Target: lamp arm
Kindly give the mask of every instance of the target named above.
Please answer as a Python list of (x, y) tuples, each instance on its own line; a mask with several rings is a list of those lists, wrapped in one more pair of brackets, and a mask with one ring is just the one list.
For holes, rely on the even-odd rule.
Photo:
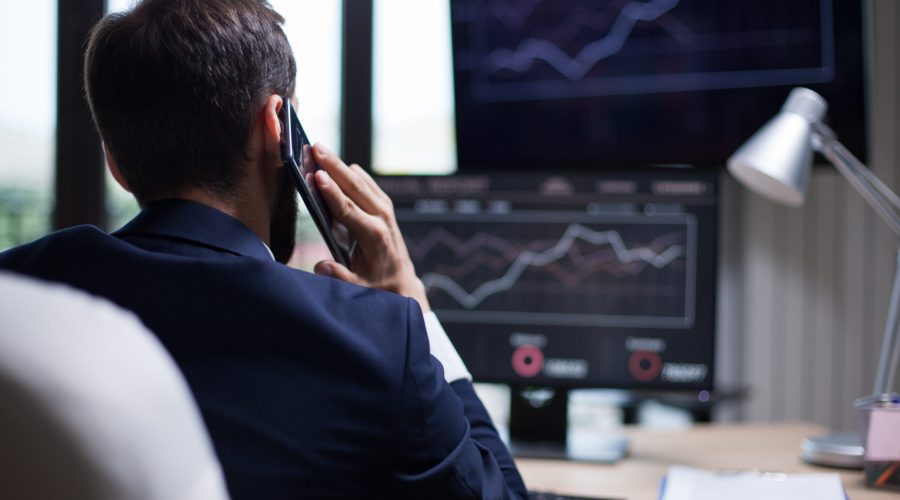
[(888, 393), (892, 390), (891, 386), (896, 376), (897, 368), (900, 361), (900, 345), (898, 345), (898, 314), (900, 314), (900, 250), (897, 254), (895, 274), (883, 340), (875, 382), (873, 395), (877, 396)]
[(882, 181), (868, 168), (862, 168), (860, 171), (877, 190), (887, 199), (900, 211), (900, 197), (888, 188), (888, 186)]
[(825, 156), (848, 181), (863, 197), (866, 201), (890, 227), (896, 237), (900, 237), (900, 201), (897, 196), (848, 150), (832, 135), (816, 127), (815, 132), (814, 148)]
[[(827, 158), (890, 227), (896, 236), (900, 238), (900, 198), (892, 191), (836, 139), (835, 134), (823, 123), (813, 123), (813, 147)], [(878, 396), (889, 392), (895, 377), (900, 356), (900, 344), (898, 344), (898, 326), (900, 326), (900, 250), (897, 250), (894, 279), (877, 371), (874, 383), (873, 395)]]
[(813, 146), (818, 152), (823, 141), (831, 141), (842, 150), (845, 161), (856, 167), (855, 171), (863, 176), (873, 187), (879, 191), (881, 195), (894, 205), (895, 209), (900, 213), (900, 197), (896, 194), (869, 169), (860, 162), (845, 148), (837, 141), (836, 135), (832, 129), (822, 122), (816, 122), (811, 125), (814, 135)]

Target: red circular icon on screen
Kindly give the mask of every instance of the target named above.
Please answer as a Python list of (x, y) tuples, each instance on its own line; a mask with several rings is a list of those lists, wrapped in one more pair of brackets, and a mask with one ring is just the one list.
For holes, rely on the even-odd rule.
[(513, 353), (511, 362), (513, 370), (520, 376), (527, 378), (533, 377), (537, 375), (543, 370), (544, 358), (542, 351), (538, 347), (531, 345), (524, 345), (517, 348)]
[(629, 362), (629, 370), (632, 376), (637, 380), (646, 382), (654, 379), (660, 374), (662, 363), (658, 353), (647, 351), (636, 351), (631, 356)]

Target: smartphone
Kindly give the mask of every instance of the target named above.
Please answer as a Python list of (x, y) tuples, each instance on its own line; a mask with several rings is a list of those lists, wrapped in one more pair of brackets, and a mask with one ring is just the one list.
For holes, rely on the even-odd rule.
[(335, 222), (328, 208), (317, 189), (314, 176), (320, 168), (315, 160), (313, 150), (289, 99), (284, 98), (280, 116), (282, 126), (281, 157), (293, 180), (297, 189), (315, 224), (335, 260), (349, 268), (352, 243), (345, 228)]

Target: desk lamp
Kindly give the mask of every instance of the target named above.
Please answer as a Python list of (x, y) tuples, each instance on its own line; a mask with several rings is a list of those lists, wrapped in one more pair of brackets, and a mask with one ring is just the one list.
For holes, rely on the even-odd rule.
[[(822, 96), (807, 88), (794, 88), (780, 112), (757, 132), (728, 159), (728, 170), (744, 185), (772, 201), (791, 206), (799, 206), (803, 204), (812, 166), (814, 151), (821, 153), (836, 168), (888, 225), (896, 237), (900, 239), (900, 199), (863, 164), (838, 141), (834, 132), (823, 122), (827, 109), (827, 103)], [(802, 448), (802, 456), (805, 461), (822, 465), (850, 468), (862, 468), (862, 437), (857, 433), (843, 433), (805, 439)], [(900, 250), (897, 252), (897, 263), (889, 309), (874, 387), (874, 396), (879, 397), (889, 392), (896, 373), (900, 353), (897, 348), (898, 307), (900, 307)]]

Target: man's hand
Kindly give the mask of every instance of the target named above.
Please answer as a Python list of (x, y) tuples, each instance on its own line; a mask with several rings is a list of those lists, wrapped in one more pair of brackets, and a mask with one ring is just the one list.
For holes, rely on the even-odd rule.
[(367, 172), (357, 165), (346, 166), (338, 156), (317, 143), (314, 148), (316, 160), (322, 170), (316, 173), (316, 185), (336, 221), (346, 226), (357, 242), (351, 256), (352, 272), (342, 265), (333, 261), (321, 261), (315, 267), (315, 272), (359, 285), (386, 290), (415, 299), (425, 313), (430, 310), (424, 286), (417, 276), (395, 218), (392, 202)]

